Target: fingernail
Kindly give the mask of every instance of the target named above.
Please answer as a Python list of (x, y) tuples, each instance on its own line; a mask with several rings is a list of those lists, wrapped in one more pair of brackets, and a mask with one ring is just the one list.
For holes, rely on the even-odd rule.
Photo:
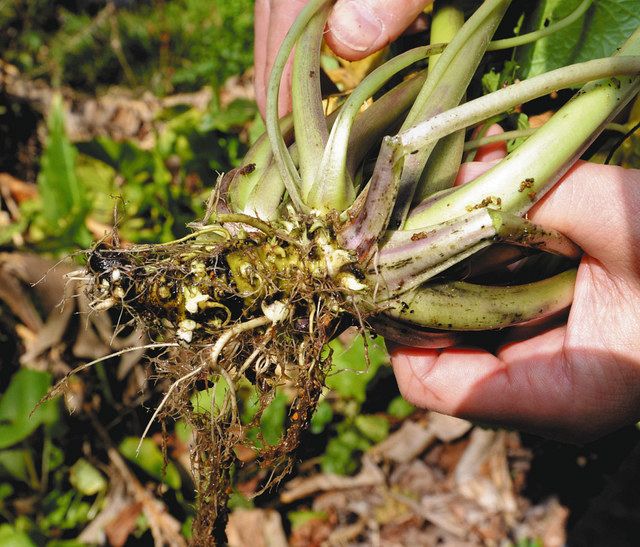
[(383, 22), (371, 11), (367, 5), (358, 0), (349, 0), (335, 6), (331, 19), (338, 22), (331, 26), (331, 31), (336, 39), (354, 51), (363, 52), (372, 48), (378, 40), (383, 31)]

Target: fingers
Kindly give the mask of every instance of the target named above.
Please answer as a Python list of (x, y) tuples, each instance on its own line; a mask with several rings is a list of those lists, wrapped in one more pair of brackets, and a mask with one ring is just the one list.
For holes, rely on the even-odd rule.
[[(561, 328), (536, 337), (536, 346), (529, 346), (527, 351), (522, 351), (517, 362), (512, 359), (506, 361), (481, 349), (454, 348), (443, 350), (424, 350), (409, 348), (399, 348), (392, 355), (392, 363), (401, 392), (408, 401), (435, 411), (485, 422), (520, 426), (524, 424), (541, 428), (552, 428), (555, 417), (567, 414), (567, 397), (571, 389), (570, 384), (557, 373), (563, 368), (555, 366), (563, 333)], [(518, 365), (526, 362), (522, 359), (529, 359), (525, 366)]]
[[(505, 141), (501, 141), (479, 147), (475, 156), (475, 161), (482, 162), (487, 162), (501, 159), (507, 155), (507, 146)], [(504, 131), (499, 124), (492, 124), (483, 136), (491, 136), (504, 133)], [(479, 132), (475, 131), (472, 138), (476, 138), (479, 136)]]
[[(433, 0), (338, 0), (329, 18), (326, 39), (330, 47), (339, 55), (348, 60), (361, 59), (385, 46), (399, 36)], [(255, 9), (255, 39), (254, 54), (255, 74), (254, 78), (256, 101), (263, 116), (265, 115), (267, 82), (278, 50), (289, 28), (305, 4), (307, 0), (256, 0)], [(285, 115), (291, 108), (291, 75), (292, 63), (290, 58), (283, 75), (279, 100), (279, 115)]]
[(517, 428), (551, 437), (581, 442), (596, 438), (616, 428), (636, 420), (638, 411), (638, 396), (634, 387), (640, 379), (640, 373), (636, 364), (604, 347), (591, 347), (583, 341), (574, 345), (565, 338), (567, 327), (559, 327), (528, 340), (506, 346), (496, 356), (479, 349), (424, 350), (407, 348), (396, 349), (392, 355), (392, 363), (401, 393), (410, 402), (436, 411), (485, 423)]
[(335, 53), (348, 60), (359, 60), (382, 48), (395, 39), (408, 27), (432, 0), (338, 0), (328, 20), (326, 40), (328, 44)]
[(266, 79), (267, 51), (269, 24), (269, 19), (270, 4), (269, 0), (256, 0), (254, 12), (254, 85), (256, 100), (260, 111), (264, 117), (266, 102), (266, 89), (267, 83)]
[[(281, 44), (289, 29), (308, 0), (257, 0), (255, 7), (255, 44), (254, 49), (256, 101), (261, 113), (265, 114), (267, 86), (272, 67)], [(292, 58), (290, 58), (285, 68), (281, 83), (278, 106), (280, 116), (284, 115), (291, 110), (291, 80)]]
[(559, 230), (581, 246), (584, 251), (604, 264), (611, 273), (625, 277), (631, 274), (640, 275), (640, 170), (582, 162), (578, 162), (530, 211), (529, 217), (539, 224)]

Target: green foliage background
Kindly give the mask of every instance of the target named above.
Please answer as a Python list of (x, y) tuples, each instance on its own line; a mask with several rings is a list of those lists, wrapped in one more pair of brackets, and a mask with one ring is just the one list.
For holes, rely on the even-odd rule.
[(130, 87), (142, 87), (159, 94), (196, 89), (207, 84), (217, 87), (230, 76), (241, 73), (251, 65), (253, 57), (253, 0), (124, 0), (116, 1), (94, 0), (1, 0), (0, 5), (0, 48), (4, 60), (16, 65), (25, 74), (49, 78), (54, 84), (69, 85), (79, 90), (89, 91), (119, 82)]
[[(134, 242), (164, 242), (186, 233), (185, 224), (202, 215), (202, 205), (218, 173), (236, 165), (261, 125), (254, 103), (238, 100), (222, 109), (214, 99), (205, 111), (178, 108), (161, 114), (164, 126), (151, 149), (142, 149), (138, 143), (101, 137), (74, 146), (67, 138), (59, 102), (52, 109), (37, 183), (41, 199), (24, 204), (21, 221), (0, 234), (0, 245), (10, 246), (12, 235), (23, 234), (28, 249), (60, 256), (91, 244), (86, 218), (109, 224), (116, 195), (123, 205), (119, 228), (122, 238)], [(113, 84), (163, 94), (194, 90), (209, 84), (216, 90), (228, 77), (244, 72), (252, 63), (253, 0), (123, 0), (111, 3), (100, 0), (0, 0), (0, 47), (4, 60), (16, 64), (23, 74), (93, 93)], [(72, 540), (102, 507), (110, 485), (102, 467), (79, 452), (73, 430), (84, 418), (68, 416), (57, 399), (31, 412), (53, 382), (50, 374), (17, 367), (7, 359), (2, 363), (4, 376), (0, 398), (0, 546), (79, 545)], [(393, 426), (416, 410), (395, 392), (383, 341), (358, 338), (349, 346), (333, 341), (334, 366), (306, 441), (321, 447), (316, 454), (322, 471), (345, 474), (357, 471), (359, 454), (386, 437)], [(536, 74), (568, 63), (608, 55), (640, 22), (638, 0), (597, 0), (587, 14), (566, 31), (519, 50), (511, 59), (487, 66), (483, 82), (488, 92), (527, 74)], [(154, 438), (144, 439), (140, 456), (135, 455), (141, 428), (121, 424), (110, 431), (118, 450), (144, 480), (165, 483), (170, 506), (181, 514), (188, 534), (192, 498), (175, 461), (166, 459)], [(289, 399), (284, 389), (264, 412), (259, 429), (248, 434), (254, 442), (276, 443), (283, 430)], [(543, 0), (521, 28), (534, 30), (571, 12), (580, 0)], [(99, 366), (81, 377), (89, 396), (99, 397), (105, 410), (112, 402), (104, 393), (125, 389)], [(256, 411), (255, 390), (248, 384), (240, 392), (243, 423), (250, 423)], [(225, 386), (221, 384), (194, 394), (193, 407), (211, 408)], [(144, 424), (150, 413), (140, 408), (127, 410), (126, 424)], [(288, 515), (292, 526), (319, 515), (293, 509)], [(390, 384), (382, 401), (371, 393), (380, 381)], [(527, 126), (526, 114), (510, 114), (513, 127)], [(252, 502), (233, 492), (232, 506), (250, 506)], [(189, 434), (179, 422), (174, 435), (184, 441)], [(137, 534), (143, 538), (148, 525), (140, 521)], [(532, 3), (513, 2), (527, 12)], [(0, 341), (8, 334), (0, 329)]]

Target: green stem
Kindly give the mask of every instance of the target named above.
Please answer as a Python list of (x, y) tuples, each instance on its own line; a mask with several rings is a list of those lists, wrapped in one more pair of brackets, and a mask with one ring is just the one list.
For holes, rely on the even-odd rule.
[(462, 331), (476, 331), (502, 328), (547, 316), (566, 308), (571, 305), (577, 270), (571, 269), (545, 280), (516, 286), (485, 286), (462, 282), (453, 282), (425, 285), (404, 295), (400, 300), (391, 303), (391, 308), (385, 312), (389, 316), (407, 321), (424, 327)]
[[(461, 130), (440, 140), (429, 157), (422, 171), (420, 180), (416, 188), (413, 201), (418, 202), (439, 191), (453, 186), (462, 158), (465, 132)], [(435, 12), (431, 24), (431, 43), (450, 42), (464, 25), (464, 12), (458, 0), (436, 0), (434, 8)], [(433, 71), (439, 56), (431, 56), (429, 60), (429, 69)], [(464, 102), (464, 96), (460, 101)]]
[(315, 179), (328, 136), (327, 126), (322, 101), (322, 96), (320, 86), (320, 54), (325, 24), (331, 7), (327, 4), (320, 8), (312, 18), (297, 42), (294, 57), (292, 77), (292, 100), (295, 135), (299, 156), (299, 168), (301, 179), (301, 195), (306, 197)]
[[(573, 161), (610, 120), (640, 89), (640, 77), (625, 77), (593, 82), (584, 87), (570, 102), (565, 105), (538, 131), (502, 161), (472, 182), (462, 186), (438, 200), (419, 214), (411, 216), (405, 228), (418, 228), (438, 223), (461, 215), (470, 208), (488, 206), (519, 214), (525, 212), (569, 168)], [(640, 70), (640, 55), (628, 57), (622, 56), (586, 62), (549, 72), (477, 99), (425, 122), (400, 135), (406, 151), (410, 151), (424, 142), (431, 142), (462, 127), (472, 124), (533, 98), (544, 95), (556, 89), (617, 74), (637, 74)], [(520, 190), (523, 181), (531, 181), (527, 193)], [(640, 31), (636, 31), (638, 45), (640, 49)]]
[[(441, 138), (458, 130), (481, 122), (490, 117), (501, 113), (521, 104), (561, 89), (617, 75), (629, 75), (636, 76), (640, 71), (640, 54), (605, 58), (571, 65), (551, 71), (517, 83), (459, 106), (437, 115), (398, 134), (408, 155), (437, 141)], [(624, 84), (618, 80), (595, 84), (600, 87), (614, 87), (619, 93), (612, 93), (614, 102), (619, 102), (618, 97), (626, 96), (630, 86), (634, 85), (636, 78), (626, 78)], [(594, 86), (590, 86), (587, 90), (581, 91), (572, 102), (573, 103)]]
[[(377, 100), (363, 112), (359, 113), (354, 122), (349, 141), (347, 160), (347, 172), (352, 178), (366, 154), (385, 135), (389, 133), (389, 129), (397, 126), (401, 118), (417, 95), (424, 80), (424, 73), (419, 73), (395, 87)], [(265, 220), (273, 220), (277, 215), (285, 189), (277, 167), (273, 163), (261, 173), (261, 177), (253, 187), (241, 210)], [(298, 164), (298, 146), (294, 143), (288, 148), (294, 164)], [(334, 112), (326, 118), (327, 127), (332, 127), (339, 112)]]
[[(403, 130), (420, 121), (428, 119), (459, 104), (483, 56), (488, 44), (510, 3), (510, 0), (487, 0), (478, 8), (458, 32), (442, 54), (438, 62), (429, 74), (425, 83), (402, 127)], [(398, 196), (390, 222), (392, 229), (402, 226), (414, 197), (416, 188), (419, 183), (427, 161), (436, 143), (436, 140), (405, 159)]]
[(318, 10), (329, 4), (333, 0), (310, 0), (301, 11), (286, 35), (276, 56), (270, 76), (267, 89), (266, 124), (266, 129), (273, 151), (273, 155), (292, 204), (299, 211), (307, 211), (308, 208), (302, 199), (300, 193), (301, 179), (288, 151), (279, 127), (278, 110), (278, 98), (282, 76), (286, 64), (295, 43), (303, 32), (312, 18)]
[(377, 68), (366, 77), (351, 94), (342, 107), (335, 123), (332, 128), (316, 179), (307, 197), (307, 201), (310, 206), (322, 211), (335, 210), (341, 211), (345, 209), (352, 203), (355, 196), (352, 182), (347, 173), (347, 153), (349, 139), (354, 121), (363, 103), (384, 85), (389, 79), (408, 66), (432, 54), (443, 51), (445, 46), (440, 44), (416, 48), (397, 56)]
[[(255, 164), (255, 169), (250, 173), (243, 176), (237, 177), (233, 180), (229, 188), (229, 200), (231, 208), (235, 211), (243, 211), (252, 192), (273, 160), (272, 148), (266, 131), (256, 141), (244, 157), (243, 162), (244, 166)], [(280, 131), (285, 137), (293, 130), (293, 119), (291, 115), (287, 115), (280, 120)]]
[[(456, 0), (436, 0), (434, 4), (434, 14), (431, 21), (430, 38), (430, 44), (447, 43), (451, 41), (464, 24), (464, 13), (458, 1)], [(434, 55), (429, 58), (429, 70), (433, 71), (441, 55)]]
[(492, 41), (488, 46), (487, 51), (494, 51), (504, 49), (509, 49), (528, 44), (546, 37), (559, 31), (571, 25), (584, 15), (594, 1), (592, 0), (583, 0), (583, 2), (570, 14), (564, 18), (544, 28), (520, 36)]
[[(533, 135), (539, 128), (530, 127), (530, 128), (508, 131), (498, 134), (478, 138), (467, 141), (464, 145), (464, 151), (470, 151), (486, 145), (522, 138), (527, 138)], [(626, 126), (614, 123), (610, 123), (605, 126), (605, 130), (618, 132), (623, 134), (627, 132)]]

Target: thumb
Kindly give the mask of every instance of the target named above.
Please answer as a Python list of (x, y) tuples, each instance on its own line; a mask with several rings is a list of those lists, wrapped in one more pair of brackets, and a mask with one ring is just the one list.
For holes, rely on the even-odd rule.
[(352, 61), (361, 59), (382, 48), (395, 39), (411, 24), (427, 5), (431, 4), (433, 0), (338, 0), (328, 20), (328, 31), (326, 37), (327, 43), (335, 53), (344, 58)]

